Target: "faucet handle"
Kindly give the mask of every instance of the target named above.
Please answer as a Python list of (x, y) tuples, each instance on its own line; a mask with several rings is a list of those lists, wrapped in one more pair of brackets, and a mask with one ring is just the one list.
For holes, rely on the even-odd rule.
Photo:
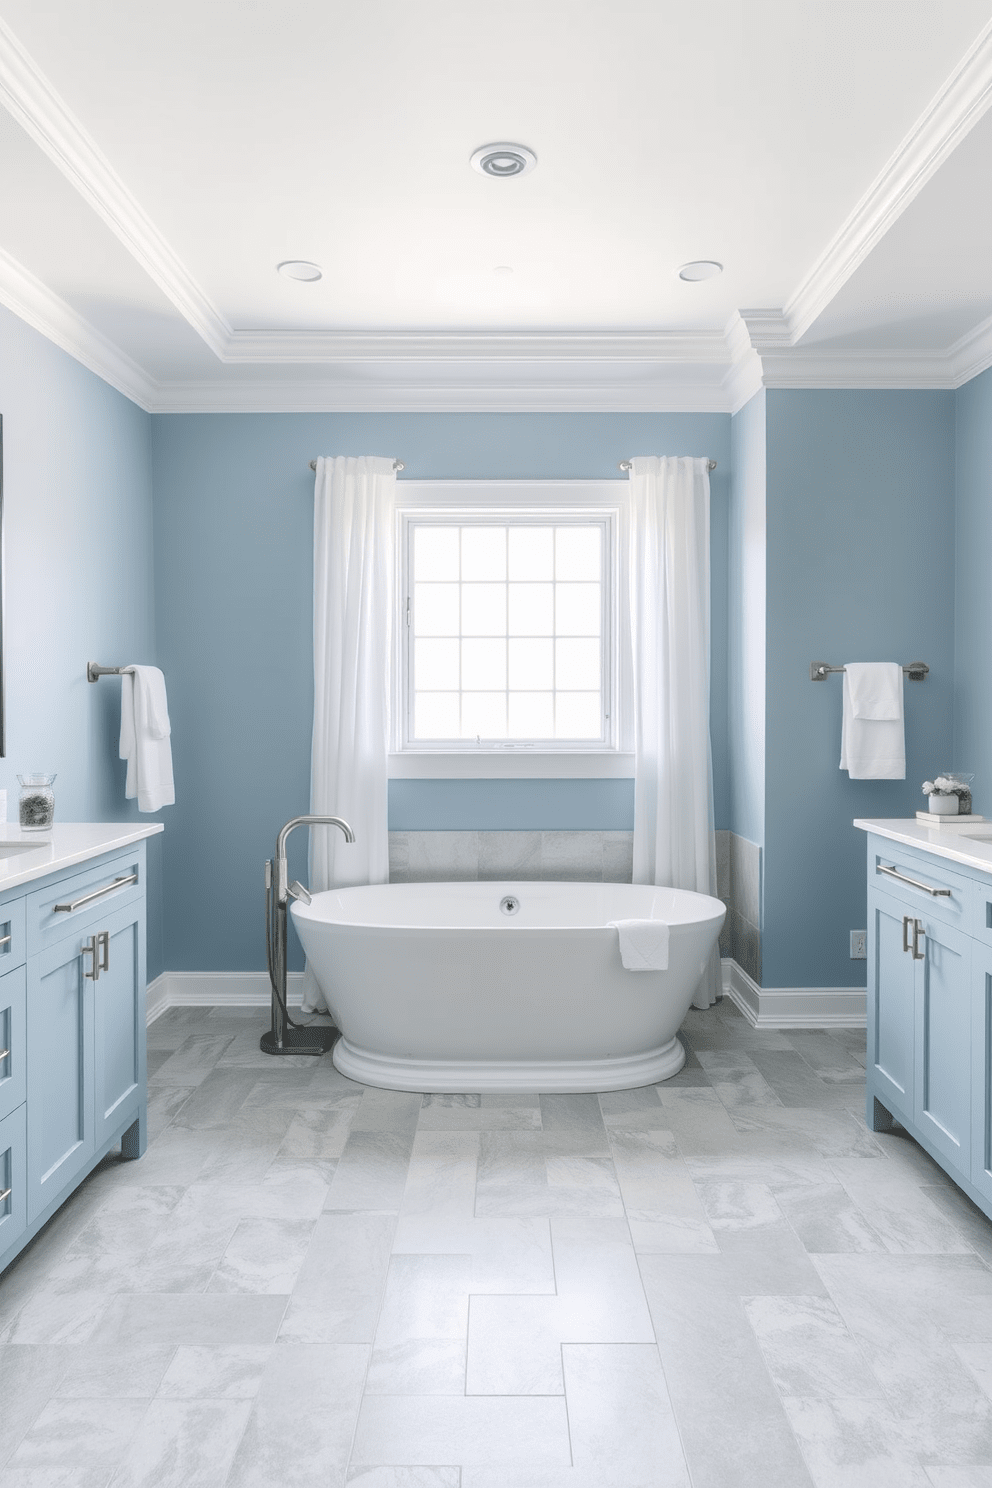
[(310, 905), (312, 902), (312, 897), (308, 890), (302, 886), (299, 882), (294, 880), (288, 887), (287, 891), (290, 897), (301, 902), (305, 905)]

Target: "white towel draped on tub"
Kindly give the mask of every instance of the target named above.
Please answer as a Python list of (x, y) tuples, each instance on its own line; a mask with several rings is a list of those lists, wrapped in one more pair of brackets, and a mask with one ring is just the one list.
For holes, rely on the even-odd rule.
[(622, 965), (626, 969), (636, 971), (667, 970), (669, 963), (669, 927), (667, 923), (654, 919), (627, 919), (608, 922), (608, 928), (617, 928)]
[(137, 798), (139, 812), (153, 812), (175, 801), (170, 735), (171, 731), (164, 676), (159, 668), (134, 664), (130, 671), (122, 674), (120, 758), (127, 761), (125, 793), (127, 799)]
[(840, 768), (848, 770), (851, 779), (906, 779), (905, 736), (903, 702), (903, 670), (899, 663), (846, 663), (843, 681), (843, 718)]

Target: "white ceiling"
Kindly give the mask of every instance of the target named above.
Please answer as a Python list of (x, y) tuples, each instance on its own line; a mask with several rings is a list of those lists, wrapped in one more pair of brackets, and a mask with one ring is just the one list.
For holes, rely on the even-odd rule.
[[(131, 0), (0, 0), (0, 299), (149, 408), (548, 407), (736, 407), (757, 385), (952, 386), (992, 362), (992, 114), (992, 0), (522, 0), (367, 0), (360, 6), (325, 0)], [(538, 169), (521, 179), (494, 181), (469, 169), (471, 150), (493, 139), (519, 140), (537, 151)], [(319, 261), (325, 276), (314, 286), (283, 280), (274, 265), (295, 257)], [(694, 286), (677, 279), (678, 264), (702, 256), (723, 262), (723, 276)]]

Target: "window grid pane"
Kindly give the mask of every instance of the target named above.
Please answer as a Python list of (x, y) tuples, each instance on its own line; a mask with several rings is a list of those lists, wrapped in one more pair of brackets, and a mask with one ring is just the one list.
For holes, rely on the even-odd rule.
[(436, 524), (411, 522), (409, 592), (412, 598), (409, 662), (410, 715), (413, 742), (464, 742), (514, 739), (523, 742), (594, 742), (604, 739), (604, 682), (603, 625), (605, 524), (601, 518), (552, 526), (493, 522)]

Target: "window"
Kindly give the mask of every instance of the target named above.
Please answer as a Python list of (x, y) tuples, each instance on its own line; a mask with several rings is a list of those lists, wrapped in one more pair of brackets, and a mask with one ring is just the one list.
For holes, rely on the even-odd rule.
[(467, 510), (405, 511), (400, 540), (403, 749), (458, 750), (521, 748), (586, 751), (614, 748), (613, 687), (615, 513), (601, 510)]

